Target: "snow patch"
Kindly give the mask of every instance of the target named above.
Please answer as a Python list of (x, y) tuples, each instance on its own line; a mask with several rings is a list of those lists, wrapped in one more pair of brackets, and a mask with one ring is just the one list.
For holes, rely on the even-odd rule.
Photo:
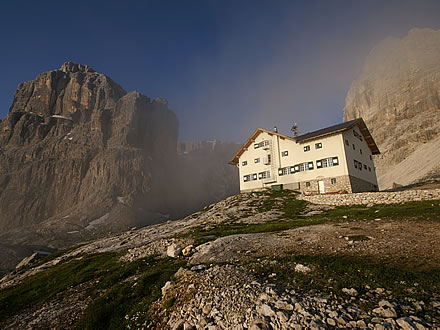
[(126, 203), (124, 201), (124, 197), (120, 196), (118, 196), (117, 199), (118, 202), (122, 204)]
[(80, 232), (77, 230), (75, 231), (71, 231), (67, 232), (67, 234), (71, 234), (78, 233)]
[(53, 115), (50, 117), (64, 119), (68, 120), (72, 120), (70, 118), (60, 115)]
[(93, 229), (96, 225), (103, 224), (108, 217), (109, 215), (109, 213), (106, 213), (106, 214), (97, 219), (94, 220), (90, 222), (88, 226), (84, 229)]

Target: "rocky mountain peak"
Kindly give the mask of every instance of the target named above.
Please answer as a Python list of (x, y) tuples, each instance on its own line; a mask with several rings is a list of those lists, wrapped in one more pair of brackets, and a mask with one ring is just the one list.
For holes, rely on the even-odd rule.
[(71, 72), (73, 73), (81, 71), (82, 72), (97, 72), (91, 68), (91, 67), (87, 65), (79, 64), (72, 62), (66, 62), (61, 66), (60, 71), (67, 73), (67, 72)]
[[(85, 65), (65, 62), (60, 69), (39, 74), (34, 80), (22, 83), (18, 87), (9, 113), (0, 123), (0, 233), (13, 229), (27, 227), (52, 228), (44, 240), (52, 240), (54, 245), (72, 240), (76, 241), (96, 234), (95, 226), (89, 226), (89, 219), (106, 218), (107, 232), (134, 225), (142, 218), (145, 224), (157, 221), (158, 216), (153, 215), (157, 205), (156, 201), (162, 193), (161, 176), (168, 170), (163, 164), (174, 163), (178, 128), (178, 122), (174, 113), (164, 104), (157, 104), (138, 92), (128, 93), (108, 77)], [(79, 235), (66, 235), (66, 221), (81, 229)], [(47, 221), (46, 226), (39, 224)], [(28, 230), (33, 233), (36, 228)]]

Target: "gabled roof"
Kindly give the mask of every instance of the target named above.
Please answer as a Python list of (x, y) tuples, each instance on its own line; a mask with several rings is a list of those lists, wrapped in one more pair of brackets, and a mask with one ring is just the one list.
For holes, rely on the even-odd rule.
[(290, 137), (279, 133), (261, 128), (257, 128), (247, 140), (241, 147), (234, 156), (232, 160), (228, 164), (234, 165), (238, 164), (239, 160), (239, 158), (248, 148), (255, 140), (260, 133), (265, 132), (269, 134), (270, 135), (274, 135), (278, 136), (282, 139), (288, 139), (294, 141), (295, 141), (295, 137)]
[(338, 133), (352, 128), (357, 125), (359, 129), (371, 151), (373, 155), (380, 154), (380, 152), (377, 146), (366, 125), (362, 118), (358, 118), (356, 119), (339, 124), (322, 129), (308, 133), (296, 137), (296, 141), (299, 143), (303, 143), (317, 138), (332, 134)]
[(261, 128), (257, 128), (253, 133), (237, 152), (229, 163), (229, 164), (234, 165), (238, 164), (239, 158), (248, 148), (255, 140), (260, 133), (265, 132), (271, 135), (276, 135), (283, 139), (288, 139), (296, 142), (297, 143), (302, 143), (322, 137), (328, 135), (339, 133), (350, 129), (355, 126), (358, 126), (359, 129), (371, 151), (373, 155), (380, 154), (380, 152), (378, 148), (365, 123), (362, 118), (356, 119), (339, 124), (315, 131), (301, 135), (296, 137), (292, 137), (271, 131)]

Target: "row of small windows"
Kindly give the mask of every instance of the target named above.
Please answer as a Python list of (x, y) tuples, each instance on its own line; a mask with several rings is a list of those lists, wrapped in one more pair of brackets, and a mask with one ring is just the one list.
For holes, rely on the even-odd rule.
[(265, 171), (263, 172), (250, 174), (243, 177), (244, 182), (250, 181), (254, 181), (258, 179), (263, 179), (270, 178), (270, 171)]
[[(322, 143), (315, 143), (315, 149), (321, 149), (322, 147)], [(310, 151), (311, 149), (310, 150), (310, 145), (306, 145), (308, 146), (304, 146), (304, 152)]]
[(254, 145), (254, 149), (256, 149), (261, 147), (268, 146), (270, 142), (268, 140), (264, 140), (266, 141), (263, 141), (259, 143), (255, 143)]
[(364, 170), (362, 169), (367, 170), (367, 168), (370, 173), (371, 171), (371, 167), (366, 165), (367, 164), (362, 164), (362, 163), (356, 160), (354, 160), (354, 167), (360, 170), (360, 171)]
[[(304, 162), (304, 163), (293, 165), (295, 166), (290, 166), (282, 168), (279, 169), (279, 174), (280, 176), (290, 174), (294, 174), (294, 173), (306, 171), (315, 169), (314, 168), (314, 163), (312, 162)], [(322, 159), (316, 161), (316, 167), (318, 168), (322, 168), (335, 166), (339, 165), (338, 157), (331, 157), (329, 158)]]

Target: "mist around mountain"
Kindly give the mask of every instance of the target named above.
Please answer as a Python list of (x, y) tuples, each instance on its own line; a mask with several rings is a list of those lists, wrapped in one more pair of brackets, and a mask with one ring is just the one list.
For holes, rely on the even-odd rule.
[(179, 123), (176, 114), (170, 110), (165, 99), (152, 99), (137, 92), (127, 92), (110, 78), (93, 70), (90, 66), (66, 62), (60, 69), (40, 74), (35, 79), (18, 85), (9, 113), (0, 122), (0, 239), (4, 245), (3, 254), (9, 266), (29, 251), (42, 247), (56, 249), (135, 227), (140, 227), (181, 217), (237, 192), (238, 188), (236, 169), (227, 164), (238, 146), (221, 142), (209, 143), (200, 142), (187, 153), (179, 153), (177, 141)]
[(354, 81), (347, 95), (344, 116), (345, 121), (360, 117), (364, 119), (382, 154), (374, 158), (377, 169), (379, 188), (386, 189), (401, 185), (407, 185), (425, 181), (438, 180), (440, 173), (440, 128), (439, 123), (440, 115), (440, 30), (414, 28), (403, 38), (388, 38), (376, 46), (366, 58), (364, 70), (358, 79)]

